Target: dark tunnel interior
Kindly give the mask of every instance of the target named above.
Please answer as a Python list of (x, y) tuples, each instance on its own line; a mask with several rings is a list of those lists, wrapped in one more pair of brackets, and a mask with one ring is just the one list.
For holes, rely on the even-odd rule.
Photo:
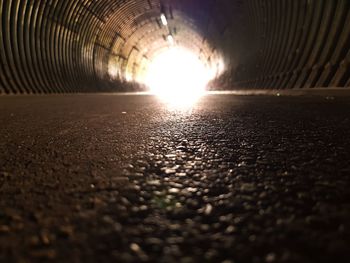
[[(300, 0), (270, 1), (250, 0), (246, 1), (232, 0), (185, 0), (95, 1), (91, 0), (67, 1), (50, 0), (41, 1), (3, 0), (1, 6), (1, 39), (0, 43), (1, 63), (0, 93), (51, 93), (132, 90), (134, 86), (130, 83), (139, 81), (153, 57), (163, 49), (168, 47), (167, 37), (171, 35), (177, 45), (190, 49), (208, 66), (217, 67), (221, 60), (225, 65), (225, 70), (216, 76), (212, 89), (257, 88), (270, 88), (281, 89), (325, 87), (349, 87), (350, 73), (349, 68), (350, 24), (349, 2), (345, 0), (326, 1), (320, 0)], [(169, 22), (165, 27), (162, 23), (161, 15), (165, 16)]]
[(345, 263), (350, 261), (350, 0), (0, 0), (0, 263), (75, 262), (168, 263)]

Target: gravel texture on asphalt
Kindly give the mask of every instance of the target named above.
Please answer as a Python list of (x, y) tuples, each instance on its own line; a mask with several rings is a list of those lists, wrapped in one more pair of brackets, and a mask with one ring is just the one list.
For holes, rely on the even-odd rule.
[(221, 262), (225, 263), (242, 262), (350, 262), (350, 99), (340, 98), (212, 95), (201, 99), (194, 107), (185, 109), (169, 107), (152, 96), (90, 95), (0, 97), (0, 262)]

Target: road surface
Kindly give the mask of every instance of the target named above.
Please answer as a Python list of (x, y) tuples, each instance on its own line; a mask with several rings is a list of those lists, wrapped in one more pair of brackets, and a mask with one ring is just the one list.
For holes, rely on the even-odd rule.
[(191, 108), (179, 108), (169, 107), (154, 96), (98, 95), (62, 95), (58, 96), (20, 96), (0, 97), (0, 262), (255, 262), (350, 262), (350, 100), (345, 98), (212, 95), (203, 98)]

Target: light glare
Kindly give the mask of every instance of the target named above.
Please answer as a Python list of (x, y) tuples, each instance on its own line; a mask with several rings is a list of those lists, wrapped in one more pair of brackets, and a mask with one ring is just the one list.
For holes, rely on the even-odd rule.
[(165, 15), (163, 14), (161, 14), (161, 20), (163, 25), (166, 26), (168, 25), (168, 23)]
[(170, 45), (174, 45), (174, 39), (172, 35), (168, 35), (167, 38), (168, 41)]
[(206, 68), (202, 62), (192, 53), (187, 50), (177, 47), (173, 47), (162, 53), (155, 58), (150, 65), (146, 74), (145, 82), (150, 88), (152, 92), (157, 95), (170, 104), (176, 104), (187, 105), (192, 104), (204, 94), (207, 83), (210, 81), (211, 77), (210, 70)]

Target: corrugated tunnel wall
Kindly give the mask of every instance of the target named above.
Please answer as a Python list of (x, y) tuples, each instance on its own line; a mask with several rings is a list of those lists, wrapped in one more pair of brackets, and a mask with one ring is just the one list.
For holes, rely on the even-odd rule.
[(247, 20), (248, 41), (246, 43), (250, 50), (249, 55), (242, 60), (240, 66), (234, 73), (234, 86), (250, 88), (276, 88), (281, 89), (323, 87), (350, 87), (350, 2), (346, 0), (272, 0), (266, 1), (253, 0), (245, 2), (248, 11)]
[[(214, 63), (220, 55), (224, 58), (226, 71), (218, 79), (216, 87), (220, 89), (247, 88), (277, 88), (350, 87), (349, 53), (350, 39), (350, 2), (346, 0), (249, 0), (245, 1), (233, 0), (176, 0), (172, 1), (148, 0), (130, 1), (126, 0), (77, 0), (73, 1), (55, 0), (2, 0), (0, 6), (0, 50), (1, 58), (0, 93), (40, 93), (85, 92), (130, 89), (134, 87), (125, 81), (131, 79), (135, 81), (147, 65), (150, 58), (165, 46), (167, 34), (173, 34), (179, 44), (191, 48), (206, 63)], [(170, 25), (166, 28), (162, 27), (159, 18), (163, 12), (168, 17)]]

